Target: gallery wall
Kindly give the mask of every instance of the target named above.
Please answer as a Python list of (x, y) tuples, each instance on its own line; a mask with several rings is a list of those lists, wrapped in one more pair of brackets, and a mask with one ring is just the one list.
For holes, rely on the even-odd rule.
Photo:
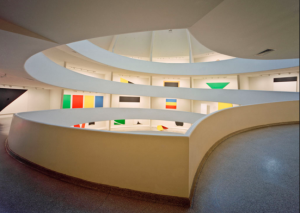
[[(105, 75), (105, 80), (111, 80), (111, 72), (115, 70), (115, 68), (106, 66), (83, 58), (77, 57), (66, 52), (68, 49), (65, 50), (63, 47), (58, 47), (62, 49), (54, 48), (52, 48), (42, 52), (44, 54), (54, 62), (62, 66), (75, 71), (89, 76), (95, 75), (95, 76), (94, 77), (98, 77), (102, 78), (103, 73)], [(93, 74), (91, 71), (95, 71), (97, 73)], [(96, 76), (95, 74), (100, 74), (99, 76)], [(78, 69), (74, 69), (75, 66)], [(89, 72), (85, 71), (88, 70)]]
[(182, 99), (175, 99), (176, 101), (176, 109), (169, 109), (166, 107), (168, 102), (167, 101), (168, 98), (160, 98), (152, 97), (151, 103), (152, 109), (159, 109), (174, 110), (190, 112), (191, 110), (191, 102), (190, 100)]
[[(80, 108), (95, 108), (95, 97), (103, 97), (102, 103), (100, 107), (110, 107), (110, 94), (97, 93), (80, 91), (71, 90), (65, 89), (64, 92), (64, 98), (66, 94), (67, 95), (71, 95), (69, 97), (71, 96), (71, 100), (70, 107), (62, 107), (65, 108), (77, 108), (77, 107), (73, 107), (73, 96), (82, 96), (82, 107), (78, 107)], [(94, 103), (90, 103), (94, 106), (85, 106), (85, 105), (87, 102), (86, 98), (91, 98), (94, 100), (90, 100)]]
[[(75, 96), (79, 97), (78, 96), (82, 98), (81, 103), (76, 103), (80, 105), (79, 108), (92, 108), (101, 107), (106, 108), (110, 107), (110, 94), (96, 93), (79, 91), (69, 90), (64, 90), (63, 93), (63, 101), (62, 108), (78, 108), (77, 104), (75, 107), (75, 101), (79, 101), (73, 97)], [(77, 124), (72, 127), (75, 127), (88, 129), (109, 130), (109, 121), (100, 121), (96, 122), (96, 120), (93, 124), (91, 123)], [(99, 101), (98, 97), (99, 99), (100, 97), (100, 103)]]
[(230, 83), (223, 89), (238, 89), (238, 83), (237, 76), (215, 76), (211, 77), (194, 77), (193, 80), (193, 88), (202, 88), (211, 89), (211, 87), (207, 84), (210, 83)]
[(122, 79), (129, 81), (134, 84), (150, 85), (150, 76), (141, 76), (133, 75), (123, 74), (113, 73), (113, 81), (120, 82), (121, 82), (121, 78)]
[(73, 127), (88, 129), (99, 130), (107, 130), (108, 132), (109, 128), (109, 121), (97, 121), (99, 122), (94, 122), (79, 124), (72, 126)]
[[(193, 112), (198, 113), (205, 114), (209, 114), (218, 111), (220, 106), (218, 102), (201, 101), (195, 101), (195, 100), (191, 103), (193, 103)], [(231, 107), (240, 106), (236, 104), (232, 104), (232, 106), (229, 105), (228, 107)]]
[(52, 89), (54, 90), (50, 90), (50, 109), (61, 109), (62, 105), (63, 93), (63, 89)]
[(59, 109), (60, 107), (60, 97), (57, 90), (51, 90), (39, 88), (26, 87), (10, 86), (6, 86), (0, 85), (0, 88), (15, 89), (21, 89), (28, 90), (20, 96), (6, 107), (0, 112), (0, 115), (11, 115), (14, 113), (33, 111), (45, 110), (54, 109)]
[(102, 79), (111, 80), (111, 72), (98, 69), (93, 67), (92, 69), (83, 65), (78, 65), (69, 63), (65, 63), (65, 67), (70, 70), (74, 71), (81, 74), (96, 78)]
[(179, 82), (178, 87), (181, 87), (190, 88), (190, 78), (188, 77), (171, 77), (173, 76), (164, 77), (154, 76), (156, 77), (152, 77), (152, 86), (164, 86), (164, 82)]
[(212, 55), (203, 56), (199, 57), (195, 56), (197, 57), (194, 57), (194, 62), (196, 63), (203, 62), (207, 62), (218, 61), (231, 59), (235, 58), (233, 57), (221, 54), (216, 53)]
[[(210, 83), (229, 83), (222, 89), (267, 90), (273, 90), (274, 88), (272, 75), (271, 77), (267, 76), (250, 77), (246, 75), (208, 76), (199, 76), (192, 77), (186, 76), (153, 76), (141, 74), (129, 74), (125, 69), (124, 74), (120, 73), (120, 69), (115, 68), (96, 63), (89, 60), (71, 55), (61, 50), (56, 50), (46, 51), (46, 55), (51, 57), (52, 60), (61, 65), (69, 69), (82, 74), (93, 77), (118, 82), (146, 85), (159, 86), (164, 87), (166, 82), (177, 84), (178, 87), (189, 88), (202, 88), (211, 89)], [(172, 110), (201, 113), (202, 114), (208, 114), (220, 110), (220, 103), (216, 102), (202, 101), (195, 101), (183, 99), (174, 99), (172, 105), (177, 107), (175, 108), (167, 108), (167, 98), (162, 98), (138, 96), (140, 102), (120, 102), (120, 96), (125, 97), (137, 97), (137, 96), (95, 93), (80, 92), (72, 90), (65, 90), (63, 94), (76, 95), (103, 96), (103, 107), (128, 108), (146, 108)], [(120, 131), (132, 129), (137, 129), (141, 130), (145, 127), (155, 129), (156, 124), (154, 121), (144, 120), (141, 124), (137, 125), (137, 120), (127, 120), (123, 126), (114, 125), (114, 121), (109, 121), (102, 123), (95, 122), (95, 125), (85, 124), (85, 128), (100, 129), (113, 129), (116, 131)], [(62, 92), (56, 91), (50, 91), (50, 109), (56, 109), (62, 106)], [(172, 126), (171, 124), (165, 122), (161, 125)], [(236, 106), (235, 104), (225, 103), (231, 105), (228, 107)], [(299, 89), (299, 84), (297, 81), (297, 86)], [(284, 77), (285, 73), (280, 76)], [(64, 62), (61, 58), (65, 58)]]
[[(252, 90), (257, 90), (276, 91), (284, 91), (299, 92), (299, 74), (293, 73), (292, 74), (286, 73), (282, 73), (281, 75), (277, 74), (265, 75), (254, 77), (249, 77), (249, 89)], [(292, 81), (281, 84), (277, 86), (277, 85), (278, 84), (274, 83), (274, 79), (286, 78), (289, 77), (297, 77), (297, 81)]]
[(156, 120), (152, 120), (151, 123), (151, 130), (154, 131), (158, 131), (157, 128), (158, 125), (162, 125), (168, 128), (169, 129), (163, 131), (167, 132), (174, 132), (178, 133), (185, 134), (187, 130), (191, 127), (192, 124), (190, 123), (186, 123), (178, 121), (172, 121)]

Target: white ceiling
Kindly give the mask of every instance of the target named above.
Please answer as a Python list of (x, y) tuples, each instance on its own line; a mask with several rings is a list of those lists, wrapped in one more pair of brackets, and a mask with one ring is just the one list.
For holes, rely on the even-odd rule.
[(203, 45), (197, 40), (195, 38), (191, 33), (191, 43), (193, 55), (196, 57), (196, 56), (200, 55), (214, 52)]
[[(185, 56), (189, 57), (189, 45), (187, 29), (173, 29), (172, 31), (168, 30), (152, 31), (133, 33), (117, 35), (116, 37), (115, 44), (114, 43), (113, 36), (109, 36), (90, 39), (88, 40), (96, 45), (104, 49), (112, 51), (110, 48), (114, 45), (114, 53), (126, 56), (129, 56), (142, 59), (150, 59), (151, 45), (152, 47), (152, 58), (165, 57), (180, 57)], [(193, 55), (196, 57), (208, 53), (213, 53), (213, 51), (207, 48), (201, 44), (191, 35), (191, 44)], [(189, 61), (187, 59), (187, 64)]]
[(104, 36), (135, 32), (170, 29), (186, 28), (190, 27), (224, 0), (150, 0), (146, 1), (128, 0), (98, 0), (94, 1), (70, 0), (1, 0), (0, 7), (0, 18), (7, 20), (13, 23), (52, 40), (60, 44), (64, 44), (82, 40)]
[(134, 33), (118, 35), (117, 39), (115, 44), (114, 53), (122, 55), (126, 55), (144, 57), (149, 57), (150, 55), (152, 32), (142, 32), (138, 33)]
[(110, 46), (111, 45), (113, 40), (113, 36), (106, 36), (97, 38), (91, 39), (89, 39), (89, 41), (100, 47), (104, 49), (109, 50)]
[[(208, 14), (191, 27), (189, 29), (198, 41), (210, 49), (223, 54), (241, 58), (260, 59), (282, 59), (299, 58), (299, 0), (231, 0), (224, 1)], [(255, 55), (266, 49), (275, 49), (275, 51), (262, 57)]]
[(188, 40), (187, 31), (186, 29), (179, 29), (177, 30), (173, 30), (171, 31), (167, 30), (155, 31), (154, 41), (153, 45), (153, 57), (168, 57), (185, 56), (189, 56), (189, 44)]
[[(0, 0), (0, 18), (9, 22), (14, 25), (14, 30), (8, 29), (6, 23), (0, 20), (0, 72), (24, 78), (29, 77), (23, 67), (26, 60), (34, 54), (57, 45), (104, 36), (117, 35), (126, 33), (188, 28), (196, 39), (207, 48), (223, 54), (245, 58), (257, 58), (255, 54), (267, 48), (274, 48), (276, 51), (259, 59), (274, 59), (295, 58), (299, 57), (299, 0), (253, 0), (249, 1), (233, 0), (154, 0), (148, 1), (126, 0), (101, 0), (93, 1), (71, 0)], [(106, 49), (111, 38), (107, 37), (103, 45)], [(194, 48), (194, 52), (199, 51)]]

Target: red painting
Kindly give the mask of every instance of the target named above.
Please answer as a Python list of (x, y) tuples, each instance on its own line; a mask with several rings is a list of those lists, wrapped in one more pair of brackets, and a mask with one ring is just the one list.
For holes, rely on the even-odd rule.
[(73, 95), (72, 104), (72, 108), (83, 108), (83, 95)]

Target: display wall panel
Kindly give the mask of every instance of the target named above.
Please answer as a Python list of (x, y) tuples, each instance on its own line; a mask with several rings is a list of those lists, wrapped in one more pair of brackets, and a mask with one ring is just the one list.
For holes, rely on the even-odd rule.
[(84, 98), (84, 108), (94, 108), (95, 106), (95, 96), (87, 95), (85, 95)]
[(0, 88), (0, 112), (10, 104), (13, 102), (26, 92), (28, 90), (22, 89), (16, 89)]
[(125, 119), (121, 119), (117, 120), (114, 120), (114, 125), (125, 125), (126, 123)]
[[(50, 98), (50, 90), (46, 89), (27, 87), (24, 89), (24, 87), (14, 86), (10, 86), (0, 85), (0, 89), (9, 89), (13, 90), (14, 89), (21, 90), (28, 90), (25, 92), (4, 108), (0, 111), (0, 115), (9, 114), (24, 112), (33, 111), (45, 110), (49, 110), (51, 101)], [(7, 100), (8, 97), (1, 95), (0, 94), (0, 99), (3, 97), (5, 101), (0, 100), (1, 104), (5, 104), (6, 100), (7, 102), (13, 99), (9, 98), (10, 100)]]
[[(260, 76), (250, 76), (248, 77), (249, 81), (249, 89), (251, 90), (255, 90), (274, 91), (282, 91), (295, 92), (299, 92), (299, 74), (297, 73), (291, 73), (293, 74), (286, 73), (282, 73), (279, 75), (278, 73), (274, 74), (270, 73), (271, 74), (267, 74)], [(291, 77), (297, 77), (297, 81), (289, 82), (274, 82), (274, 79), (279, 78), (289, 78)], [(296, 85), (295, 87), (293, 86)]]
[(229, 82), (215, 82), (213, 83), (205, 83), (212, 89), (223, 89), (229, 84), (231, 83)]
[(72, 108), (83, 108), (83, 100), (84, 96), (82, 95), (73, 95), (72, 98)]
[(80, 91), (70, 90), (67, 89), (63, 91), (65, 97), (69, 96), (67, 95), (71, 96), (71, 101), (70, 99), (71, 104), (70, 108), (73, 108), (73, 96), (75, 95), (79, 95), (83, 96), (82, 102), (83, 108), (91, 108), (106, 107), (110, 107), (110, 94), (97, 93)]
[(103, 105), (104, 97), (102, 96), (95, 96), (95, 107), (103, 107)]
[(219, 77), (193, 77), (193, 88), (213, 89), (238, 89), (238, 80), (237, 76), (228, 76), (226, 77), (222, 76)]
[(167, 87), (180, 87), (180, 81), (164, 81), (164, 86)]
[(178, 121), (174, 121), (156, 120), (152, 120), (151, 123), (151, 131), (160, 131), (160, 130), (157, 129), (158, 126), (162, 126), (168, 128), (166, 129), (163, 128), (161, 131), (179, 133), (183, 134), (190, 128), (192, 124), (190, 123), (186, 123)]
[(63, 103), (62, 107), (63, 109), (67, 109), (71, 108), (71, 95), (63, 95)]
[(171, 98), (160, 98), (152, 97), (151, 101), (152, 109), (157, 109), (174, 110), (190, 112), (191, 110), (191, 101), (186, 99), (175, 99), (176, 101), (175, 103), (171, 103), (168, 105), (172, 105), (172, 104), (176, 106), (176, 109), (168, 109), (167, 106), (167, 99), (173, 99)]
[(176, 109), (177, 107), (177, 99), (166, 99), (166, 109)]
[(120, 96), (119, 99), (119, 107), (122, 108), (140, 108), (140, 102), (141, 98), (140, 97), (126, 96)]
[(150, 129), (150, 120), (144, 119), (117, 119), (119, 120), (115, 120), (111, 121), (111, 126), (110, 126), (112, 131), (149, 131)]
[(184, 122), (181, 122), (175, 121), (176, 126), (184, 126)]
[(96, 122), (92, 122), (80, 124), (73, 125), (75, 126), (72, 127), (79, 128), (91, 129), (96, 130), (109, 130), (109, 121), (98, 121)]
[(86, 129), (103, 130), (109, 130), (109, 121), (96, 121), (94, 122), (86, 123), (85, 126)]
[(152, 84), (153, 86), (174, 87), (181, 87), (190, 88), (190, 78), (188, 77), (178, 77), (174, 78), (164, 77), (160, 77), (154, 76), (156, 77), (152, 77)]
[(223, 103), (219, 102), (218, 105), (218, 110), (220, 110), (228, 108), (233, 107), (233, 104), (227, 103)]
[[(66, 68), (75, 72), (88, 76), (96, 78), (110, 80), (110, 78), (111, 72), (103, 70), (104, 69), (97, 69), (92, 63), (92, 67), (90, 67), (91, 65), (90, 63), (88, 64), (90, 66), (79, 65), (72, 64), (68, 63), (66, 63)], [(86, 63), (85, 65), (87, 65)]]
[(115, 73), (114, 72), (112, 79), (113, 81), (117, 82), (133, 84), (150, 85), (150, 76), (146, 76), (142, 75), (143, 76), (126, 75)]
[(273, 90), (276, 91), (297, 92), (297, 80), (298, 80), (296, 76), (294, 77), (290, 77), (274, 78), (273, 83)]
[[(116, 108), (150, 108), (150, 97), (140, 96), (141, 97), (135, 96), (130, 96), (116, 95), (112, 95), (111, 107)], [(122, 101), (126, 101), (127, 98), (123, 99), (123, 98), (121, 99), (122, 103), (121, 101), (120, 103), (120, 97), (138, 97), (139, 98), (139, 102), (132, 102), (128, 99), (131, 102), (124, 102)], [(134, 100), (135, 99), (131, 99), (134, 101), (138, 101), (138, 99)]]
[(140, 97), (125, 96), (120, 96), (119, 98), (119, 102), (127, 102), (136, 103), (140, 103)]
[(134, 84), (134, 83), (123, 78), (120, 78), (120, 82), (125, 83)]

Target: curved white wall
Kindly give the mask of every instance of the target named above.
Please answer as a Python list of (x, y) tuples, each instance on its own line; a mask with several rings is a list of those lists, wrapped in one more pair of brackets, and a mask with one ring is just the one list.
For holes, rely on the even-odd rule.
[(164, 87), (131, 84), (127, 84), (89, 77), (69, 70), (53, 62), (42, 53), (38, 53), (27, 60), (25, 64), (25, 69), (31, 76), (39, 81), (49, 84), (57, 86), (76, 90), (125, 95), (149, 96), (152, 97), (177, 98), (184, 99), (208, 101), (230, 103), (243, 105), (295, 100), (299, 100), (299, 93), (287, 92), (254, 91), (242, 90), (223, 90), (201, 89), (182, 88)]
[[(113, 111), (117, 113), (119, 109), (56, 110), (25, 113), (21, 113), (14, 116), (8, 139), (10, 149), (21, 157), (41, 166), (54, 171), (91, 182), (151, 193), (185, 198), (189, 198), (192, 188), (193, 181), (198, 167), (205, 155), (217, 141), (231, 134), (244, 129), (264, 125), (291, 122), (299, 122), (299, 101), (284, 102), (252, 105), (219, 111), (199, 120), (192, 127), (185, 135), (152, 135), (88, 130), (68, 127), (61, 124), (70, 125), (69, 120), (63, 123), (65, 119), (72, 118), (70, 122), (78, 123), (92, 119), (92, 117), (82, 118), (86, 115), (94, 115), (96, 111), (111, 112), (108, 117), (115, 119)], [(130, 109), (129, 117), (136, 116), (134, 110)], [(75, 113), (80, 115), (74, 118)], [(193, 113), (181, 113), (187, 115)]]
[(88, 41), (79, 41), (67, 45), (75, 51), (97, 62), (122, 69), (139, 72), (156, 74), (173, 75), (217, 75), (230, 74), (245, 73), (263, 71), (269, 70), (286, 68), (299, 66), (299, 59), (271, 60), (265, 60), (243, 59), (240, 58), (213, 62), (196, 63), (184, 64), (159, 63), (139, 60), (137, 60), (115, 54), (99, 47)]
[(175, 121), (179, 121), (187, 123), (193, 123), (207, 115), (204, 115), (197, 113), (155, 109), (127, 108), (89, 108), (85, 109), (72, 109), (54, 110), (40, 111), (24, 113), (18, 113), (17, 115), (25, 119), (41, 123), (52, 125), (56, 125), (61, 126), (68, 127), (72, 126), (76, 124), (86, 123), (96, 121), (102, 121), (122, 119), (145, 119), (158, 120)]

